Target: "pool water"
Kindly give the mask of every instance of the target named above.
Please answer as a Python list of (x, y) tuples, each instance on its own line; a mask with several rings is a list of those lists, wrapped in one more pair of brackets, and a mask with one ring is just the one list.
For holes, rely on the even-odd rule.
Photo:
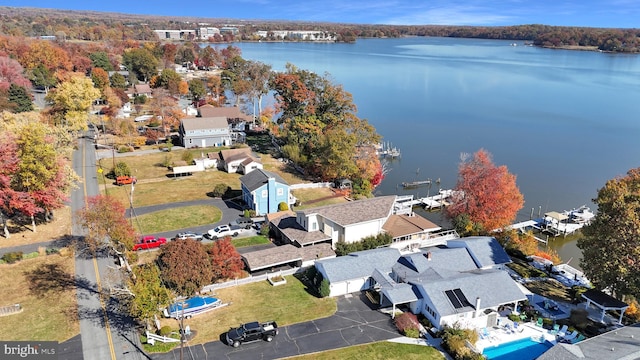
[(539, 343), (541, 342), (534, 341), (529, 338), (526, 338), (515, 341), (498, 345), (494, 347), (488, 347), (483, 350), (483, 354), (490, 360), (534, 360), (553, 346), (553, 345), (547, 342)]

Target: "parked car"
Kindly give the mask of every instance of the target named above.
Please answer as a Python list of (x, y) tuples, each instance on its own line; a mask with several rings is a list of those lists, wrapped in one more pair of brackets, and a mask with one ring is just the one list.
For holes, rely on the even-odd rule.
[(214, 240), (227, 236), (231, 236), (236, 237), (241, 233), (245, 231), (245, 229), (236, 225), (220, 225), (215, 228), (208, 231), (207, 234), (207, 238)]
[(172, 240), (184, 240), (190, 238), (195, 239), (193, 240), (201, 241), (203, 238), (203, 234), (199, 233), (191, 232), (181, 232), (176, 235), (176, 237)]
[(135, 177), (125, 176), (118, 176), (116, 179), (116, 185), (120, 185), (119, 186), (127, 184), (135, 184), (136, 182), (136, 181)]
[(250, 229), (253, 225), (253, 220), (250, 218), (244, 217), (240, 217), (228, 225), (235, 226), (233, 225), (238, 226), (246, 229)]
[(167, 242), (166, 238), (162, 237), (159, 238), (154, 236), (145, 236), (142, 238), (134, 245), (133, 250), (135, 251), (139, 250), (143, 250), (157, 248), (166, 243)]
[(271, 342), (278, 333), (277, 323), (274, 320), (262, 323), (256, 322), (252, 322), (240, 325), (238, 328), (231, 328), (226, 335), (227, 344), (237, 348), (241, 343), (263, 340), (269, 342)]

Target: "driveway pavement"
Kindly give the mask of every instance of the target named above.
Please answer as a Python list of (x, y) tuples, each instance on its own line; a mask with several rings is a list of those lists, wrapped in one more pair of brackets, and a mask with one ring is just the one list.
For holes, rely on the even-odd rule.
[[(183, 350), (186, 359), (244, 359), (248, 360), (261, 359), (275, 359), (329, 350), (339, 348), (397, 338), (399, 334), (389, 315), (373, 310), (365, 296), (359, 294), (338, 297), (338, 310), (335, 315), (329, 317), (291, 325), (280, 328), (279, 335), (270, 343), (260, 341), (252, 343), (243, 344), (236, 349), (219, 340), (200, 345), (186, 346)], [(158, 360), (174, 360), (180, 358), (180, 349), (178, 348), (166, 354), (153, 354), (152, 358)], [(262, 321), (268, 319), (256, 319)], [(221, 334), (221, 340), (225, 334)]]

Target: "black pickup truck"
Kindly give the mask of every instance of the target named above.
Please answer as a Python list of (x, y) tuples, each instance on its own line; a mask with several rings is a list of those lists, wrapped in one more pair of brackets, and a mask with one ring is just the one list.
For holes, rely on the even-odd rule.
[(241, 343), (262, 340), (269, 342), (272, 341), (274, 336), (278, 334), (277, 324), (274, 320), (262, 323), (258, 322), (252, 322), (244, 324), (236, 328), (232, 328), (227, 332), (226, 339), (228, 344), (234, 347), (238, 347)]

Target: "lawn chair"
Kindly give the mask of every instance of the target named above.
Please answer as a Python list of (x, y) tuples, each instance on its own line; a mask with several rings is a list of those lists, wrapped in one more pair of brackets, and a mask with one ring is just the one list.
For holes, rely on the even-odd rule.
[(554, 324), (553, 328), (554, 329), (550, 330), (550, 333), (554, 335), (558, 334), (560, 327), (560, 325), (558, 324)]
[(559, 337), (564, 337), (566, 334), (567, 329), (568, 331), (568, 327), (567, 325), (563, 325), (559, 330), (556, 335)]
[(572, 343), (572, 342), (577, 336), (579, 331), (575, 330), (573, 332), (563, 338), (561, 341), (565, 343)]
[(543, 327), (543, 325), (544, 319), (541, 317), (539, 317), (536, 322), (535, 326), (542, 327)]
[(571, 344), (575, 344), (582, 341), (586, 339), (586, 338), (583, 334), (579, 334), (575, 339), (571, 340)]

